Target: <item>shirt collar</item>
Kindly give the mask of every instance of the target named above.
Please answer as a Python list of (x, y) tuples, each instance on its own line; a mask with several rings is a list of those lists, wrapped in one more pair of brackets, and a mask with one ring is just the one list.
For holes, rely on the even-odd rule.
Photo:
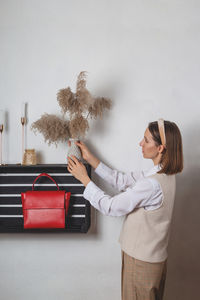
[(157, 165), (155, 165), (150, 169), (146, 171), (144, 171), (144, 173), (145, 177), (150, 176), (155, 174), (161, 170), (161, 165), (159, 164)]

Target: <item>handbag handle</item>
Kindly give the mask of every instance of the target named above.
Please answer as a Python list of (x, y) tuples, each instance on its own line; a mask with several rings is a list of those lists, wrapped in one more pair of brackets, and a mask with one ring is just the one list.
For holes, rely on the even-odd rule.
[(34, 185), (35, 183), (40, 177), (45, 176), (52, 180), (56, 185), (59, 192), (59, 187), (55, 180), (48, 174), (46, 173), (41, 173), (41, 174), (37, 176), (33, 183), (32, 187), (32, 191), (34, 191)]

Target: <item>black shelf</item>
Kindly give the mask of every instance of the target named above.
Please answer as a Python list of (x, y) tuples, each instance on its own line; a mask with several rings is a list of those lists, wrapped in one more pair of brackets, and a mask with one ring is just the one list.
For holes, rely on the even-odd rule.
[[(40, 164), (32, 166), (16, 165), (11, 164), (0, 166), (0, 232), (69, 232), (86, 233), (90, 226), (91, 212), (90, 203), (82, 197), (85, 188), (83, 184), (75, 178), (68, 172), (66, 164)], [(71, 194), (69, 209), (66, 219), (66, 225), (64, 229), (24, 229), (23, 224), (23, 218), (21, 198), (21, 193), (32, 189), (32, 184), (34, 180), (39, 174), (44, 172), (47, 173), (53, 177), (59, 186), (59, 190), (65, 190), (72, 193)], [(41, 177), (36, 184), (34, 190), (55, 190), (56, 186), (51, 180), (46, 177)], [(89, 176), (91, 176), (91, 165), (85, 164)]]

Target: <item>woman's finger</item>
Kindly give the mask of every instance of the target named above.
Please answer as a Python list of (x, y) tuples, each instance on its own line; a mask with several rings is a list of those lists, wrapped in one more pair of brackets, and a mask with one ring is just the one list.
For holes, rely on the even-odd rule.
[(75, 163), (79, 163), (79, 160), (75, 157), (77, 156), (72, 155), (73, 159)]
[(73, 165), (69, 164), (69, 168), (72, 170), (73, 169)]
[(68, 167), (71, 171), (74, 167), (72, 164), (68, 163)]
[(67, 168), (69, 172), (71, 172), (71, 168), (68, 166)]
[(76, 145), (80, 147), (81, 149), (83, 145), (83, 143), (82, 142), (76, 142)]
[(69, 163), (74, 164), (75, 164), (75, 161), (73, 160), (68, 156)]

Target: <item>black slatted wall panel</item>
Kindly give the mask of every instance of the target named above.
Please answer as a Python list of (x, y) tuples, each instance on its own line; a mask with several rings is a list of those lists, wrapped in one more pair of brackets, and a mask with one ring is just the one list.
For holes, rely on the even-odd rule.
[[(54, 165), (49, 165), (44, 165), (27, 166), (13, 165), (0, 166), (0, 232), (39, 232), (51, 231), (77, 232), (86, 233), (90, 226), (90, 203), (82, 197), (85, 188), (83, 184), (72, 176), (68, 171), (65, 165), (58, 164)], [(24, 230), (23, 225), (23, 218), (21, 198), (21, 193), (32, 189), (32, 184), (34, 180), (39, 174), (44, 172), (47, 173), (58, 183), (60, 190), (65, 190), (71, 192), (70, 204), (68, 214), (66, 218), (66, 225), (65, 229), (50, 229)], [(56, 186), (48, 177), (40, 177), (34, 186), (34, 190), (57, 190)], [(91, 169), (89, 165), (85, 164), (89, 177), (91, 174)]]

